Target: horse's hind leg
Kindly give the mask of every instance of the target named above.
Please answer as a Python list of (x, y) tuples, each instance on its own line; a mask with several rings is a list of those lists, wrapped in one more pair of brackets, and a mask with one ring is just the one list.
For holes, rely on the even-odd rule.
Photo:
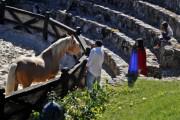
[(26, 79), (25, 81), (27, 81), (22, 85), (23, 87), (23, 89), (30, 86), (31, 84), (32, 83), (28, 81), (31, 81)]

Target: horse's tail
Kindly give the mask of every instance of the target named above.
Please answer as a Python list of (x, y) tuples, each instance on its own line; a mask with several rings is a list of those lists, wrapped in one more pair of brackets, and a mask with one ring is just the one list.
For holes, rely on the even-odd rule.
[(14, 90), (16, 81), (16, 73), (17, 63), (13, 63), (11, 66), (9, 71), (7, 80), (6, 85), (6, 92), (5, 90), (6, 94), (7, 95), (11, 94)]

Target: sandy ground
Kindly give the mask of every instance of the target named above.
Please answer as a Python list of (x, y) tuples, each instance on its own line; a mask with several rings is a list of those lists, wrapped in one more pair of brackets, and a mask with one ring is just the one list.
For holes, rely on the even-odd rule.
[(2, 39), (0, 39), (0, 85), (2, 88), (5, 84), (6, 78), (7, 80), (7, 75), (9, 70), (10, 64), (14, 61), (15, 61), (16, 58), (23, 55), (28, 56), (36, 55), (34, 54), (36, 53), (32, 50), (27, 50), (17, 46), (15, 46), (10, 42), (5, 41)]

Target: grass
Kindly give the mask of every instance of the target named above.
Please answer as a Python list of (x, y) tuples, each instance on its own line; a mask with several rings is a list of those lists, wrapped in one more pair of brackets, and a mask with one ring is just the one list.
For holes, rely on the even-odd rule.
[(105, 111), (98, 120), (180, 120), (180, 82), (176, 81), (171, 82), (165, 81), (153, 81), (141, 80), (137, 80), (133, 88), (129, 88), (127, 85), (123, 86), (114, 87), (110, 87), (109, 100), (108, 104)]

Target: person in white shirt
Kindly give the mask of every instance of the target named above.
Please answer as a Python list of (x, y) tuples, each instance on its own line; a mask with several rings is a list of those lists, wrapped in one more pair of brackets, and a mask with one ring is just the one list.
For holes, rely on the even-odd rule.
[(92, 90), (93, 84), (96, 80), (98, 84), (100, 84), (100, 80), (102, 65), (104, 61), (104, 50), (102, 44), (103, 43), (99, 40), (98, 39), (95, 43), (94, 48), (91, 49), (88, 59), (87, 64), (87, 70), (86, 81), (86, 85), (88, 90)]

